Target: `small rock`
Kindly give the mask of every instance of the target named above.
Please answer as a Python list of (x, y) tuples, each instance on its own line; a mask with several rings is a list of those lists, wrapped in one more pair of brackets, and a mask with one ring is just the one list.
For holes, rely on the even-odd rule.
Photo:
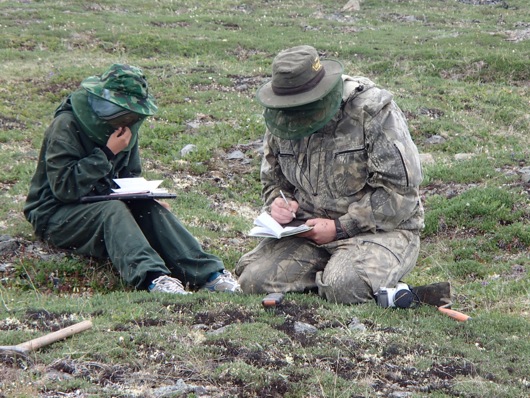
[(297, 321), (294, 324), (294, 329), (295, 333), (315, 333), (319, 330), (317, 328), (309, 324)]
[(17, 250), (18, 246), (18, 242), (15, 240), (8, 240), (4, 241), (0, 241), (0, 255), (10, 254), (14, 253)]
[(6, 272), (13, 267), (12, 264), (8, 263), (1, 263), (0, 266), (0, 272)]
[(445, 197), (446, 196), (447, 199), (450, 199), (457, 196), (458, 194), (458, 192), (457, 191), (450, 188), (446, 191)]
[(182, 158), (183, 157), (184, 157), (190, 153), (196, 150), (197, 149), (196, 145), (192, 144), (188, 144), (183, 148), (182, 148), (180, 152)]
[(241, 151), (239, 150), (235, 150), (227, 155), (227, 159), (231, 160), (236, 159), (245, 159), (245, 154)]
[(425, 140), (425, 143), (429, 145), (442, 144), (446, 142), (446, 139), (443, 137), (439, 135), (433, 135)]
[(67, 373), (62, 372), (54, 370), (53, 370), (46, 372), (45, 376), (44, 376), (47, 380), (57, 382), (63, 381), (67, 381), (73, 379), (73, 376)]
[(462, 161), (469, 160), (474, 157), (474, 154), (470, 153), (460, 153), (454, 155), (454, 159), (457, 161)]
[(348, 325), (348, 327), (350, 330), (361, 331), (366, 331), (366, 326), (360, 322), (358, 318), (353, 318)]
[(188, 385), (181, 379), (179, 379), (174, 386), (165, 386), (157, 388), (153, 391), (153, 395), (158, 398), (168, 398), (177, 396), (177, 394), (182, 394), (193, 391), (194, 388)]
[(520, 168), (517, 172), (521, 174), (521, 179), (523, 183), (530, 183), (530, 167), (528, 166), (526, 167)]
[(195, 386), (197, 387), (193, 387), (193, 392), (194, 392), (196, 396), (201, 396), (206, 394), (207, 393), (207, 389), (205, 387), (201, 386)]
[(412, 393), (408, 392), (404, 392), (397, 391), (390, 393), (388, 396), (388, 398), (404, 398), (412, 396)]
[(8, 235), (0, 235), (0, 242), (2, 242), (7, 241), (12, 239), (12, 237)]
[(360, 0), (349, 0), (342, 8), (341, 10), (342, 12), (351, 11), (359, 11), (360, 9)]
[(227, 330), (230, 326), (231, 325), (227, 325), (222, 327), (221, 327), (215, 330), (208, 332), (209, 335), (218, 335), (223, 333), (227, 331)]
[(191, 130), (198, 129), (200, 127), (200, 123), (192, 121), (193, 122), (187, 122), (186, 124), (186, 128)]
[(432, 154), (428, 153), (422, 153), (424, 154), (420, 154), (420, 161), (422, 165), (428, 165), (435, 164), (435, 160)]

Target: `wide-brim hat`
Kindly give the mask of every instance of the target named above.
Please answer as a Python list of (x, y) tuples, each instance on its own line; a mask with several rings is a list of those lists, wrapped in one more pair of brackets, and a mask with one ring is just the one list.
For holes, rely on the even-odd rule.
[(113, 64), (109, 69), (100, 76), (92, 76), (85, 79), (81, 82), (81, 86), (90, 93), (131, 111), (146, 116), (154, 115), (158, 109), (153, 98), (149, 93), (148, 83), (141, 69), (137, 67), (123, 64)]
[[(80, 88), (74, 92), (69, 96), (74, 114), (81, 127), (81, 130), (93, 141), (99, 145), (105, 146), (111, 134), (116, 131), (116, 127), (114, 127), (105, 120), (99, 117), (94, 111), (89, 102), (91, 94), (87, 90)], [(132, 137), (128, 145), (124, 150), (129, 151), (135, 144), (137, 140), (139, 130), (145, 118), (143, 118), (129, 127), (132, 133)]]
[(272, 80), (259, 88), (256, 94), (258, 102), (266, 108), (287, 108), (301, 106), (318, 100), (326, 96), (337, 84), (342, 75), (344, 68), (339, 61), (325, 59), (321, 60), (315, 48), (305, 45), (283, 50), (274, 58), (272, 66)]

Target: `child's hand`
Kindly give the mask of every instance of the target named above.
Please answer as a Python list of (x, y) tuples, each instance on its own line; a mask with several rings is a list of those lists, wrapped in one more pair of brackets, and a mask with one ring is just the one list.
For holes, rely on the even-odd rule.
[(167, 210), (171, 211), (171, 208), (169, 203), (164, 201), (158, 200), (155, 201), (158, 203)]
[(108, 140), (106, 145), (115, 155), (125, 149), (129, 144), (132, 137), (131, 130), (127, 127), (120, 127), (114, 131), (110, 136)]

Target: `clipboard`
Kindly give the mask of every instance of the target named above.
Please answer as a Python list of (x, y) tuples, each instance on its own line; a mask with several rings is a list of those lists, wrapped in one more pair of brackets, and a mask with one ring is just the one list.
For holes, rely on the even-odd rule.
[(176, 198), (177, 195), (173, 193), (160, 193), (145, 192), (141, 193), (117, 193), (105, 195), (99, 195), (85, 196), (80, 198), (80, 203), (90, 203), (103, 201), (114, 200), (121, 200), (125, 201), (138, 200), (168, 199)]

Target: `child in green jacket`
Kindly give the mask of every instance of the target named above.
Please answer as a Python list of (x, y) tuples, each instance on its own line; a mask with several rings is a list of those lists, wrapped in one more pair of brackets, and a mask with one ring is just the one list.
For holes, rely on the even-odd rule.
[(24, 209), (24, 213), (38, 237), (57, 247), (71, 249), (76, 253), (97, 257), (108, 257), (126, 283), (149, 291), (182, 294), (190, 293), (184, 286), (192, 290), (203, 288), (213, 291), (239, 292), (239, 286), (218, 257), (205, 252), (197, 241), (168, 209), (167, 204), (152, 200), (111, 200), (80, 204), (81, 197), (109, 194), (114, 186), (113, 179), (141, 176), (141, 165), (138, 144), (138, 131), (145, 118), (156, 113), (157, 107), (148, 91), (147, 81), (140, 68), (115, 63), (102, 76), (92, 76), (82, 81), (80, 89), (69, 95), (57, 109), (53, 121), (45, 133), (36, 171), (33, 177)]

